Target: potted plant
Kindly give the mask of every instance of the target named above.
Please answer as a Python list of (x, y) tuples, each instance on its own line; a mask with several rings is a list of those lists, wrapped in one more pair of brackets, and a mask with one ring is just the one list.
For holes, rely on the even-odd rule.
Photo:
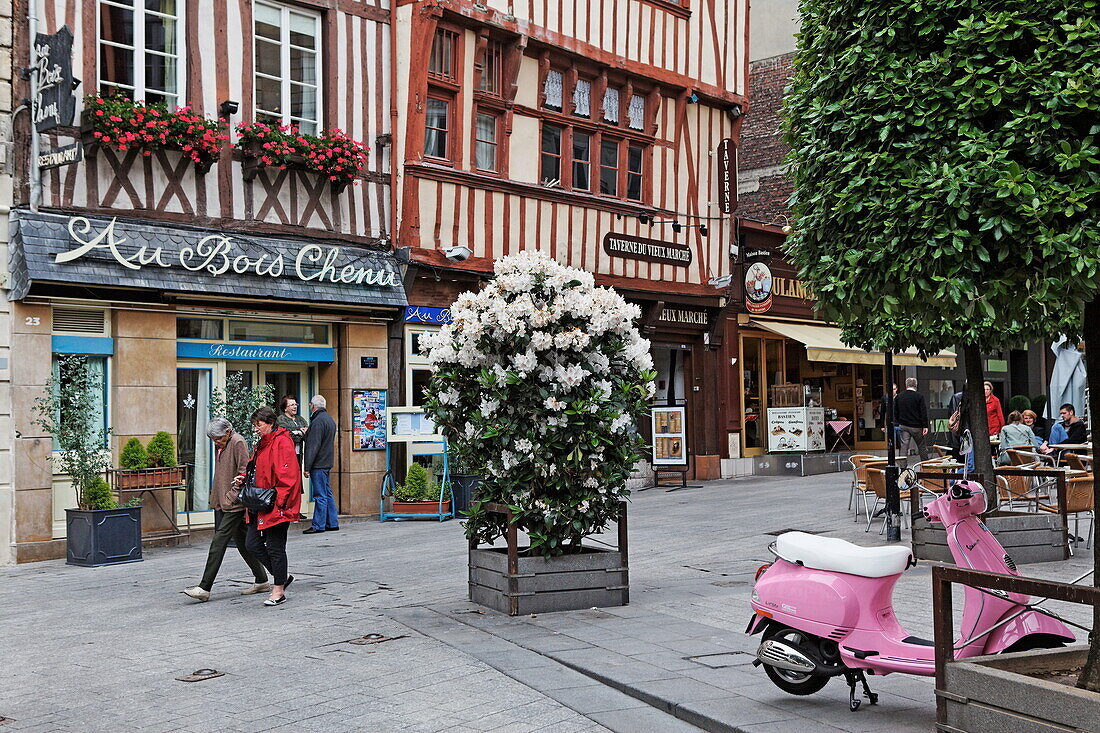
[[(496, 278), (478, 293), (463, 293), (451, 308), (453, 322), (425, 340), (433, 375), (427, 391), (425, 410), (441, 428), (459, 458), (472, 458), (486, 469), (465, 525), (470, 548), (470, 591), (472, 600), (512, 613), (624, 604), (628, 595), (625, 553), (585, 546), (581, 541), (618, 519), (628, 492), (626, 482), (645, 445), (635, 426), (648, 412), (654, 376), (648, 343), (634, 325), (641, 311), (609, 288), (596, 288), (592, 274), (563, 266), (539, 253), (525, 252), (496, 262)], [(499, 513), (502, 506), (511, 514), (512, 526), (528, 535), (529, 546), (512, 550), (519, 555), (515, 568), (498, 549), (479, 549), (509, 532), (508, 515)]]
[(392, 513), (410, 515), (433, 515), (450, 513), (451, 501), (451, 493), (449, 488), (444, 488), (441, 502), (440, 486), (430, 477), (426, 469), (421, 464), (413, 462), (408, 468), (404, 484), (396, 484), (393, 494)]
[(69, 476), (77, 493), (77, 508), (66, 509), (67, 564), (96, 566), (138, 561), (142, 559), (141, 542), (141, 506), (132, 503), (119, 507), (102, 475), (112, 462), (106, 444), (109, 431), (102, 424), (98, 409), (98, 378), (93, 372), (86, 357), (74, 355), (59, 356), (59, 378), (49, 378), (44, 396), (36, 399), (33, 408), (35, 423), (53, 437), (59, 471)]
[(119, 468), (113, 471), (117, 488), (125, 490), (130, 489), (171, 487), (181, 485), (185, 480), (185, 467), (177, 465), (176, 450), (171, 436), (166, 431), (160, 431), (150, 441), (146, 448), (137, 438), (131, 438), (120, 453)]
[(482, 478), (480, 469), (468, 459), (457, 456), (450, 461), (449, 471), (450, 487), (453, 494), (454, 509), (457, 515), (467, 513), (474, 498), (476, 490)]
[(368, 163), (368, 148), (338, 129), (323, 130), (319, 135), (302, 134), (297, 125), (277, 126), (259, 122), (242, 123), (237, 126), (238, 137), (237, 146), (244, 156), (243, 173), (245, 180), (253, 180), (260, 167), (292, 168), (309, 171), (327, 178), (338, 194), (348, 186), (358, 182)]

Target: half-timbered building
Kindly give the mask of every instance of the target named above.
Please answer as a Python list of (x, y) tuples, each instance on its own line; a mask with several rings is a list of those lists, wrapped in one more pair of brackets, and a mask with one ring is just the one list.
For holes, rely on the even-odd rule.
[(594, 272), (599, 284), (612, 286), (641, 306), (658, 373), (657, 406), (683, 409), (676, 439), (661, 440), (657, 464), (686, 465), (700, 478), (716, 478), (740, 416), (730, 407), (733, 387), (726, 314), (739, 119), (746, 108), (746, 0), (606, 0), (600, 3), (571, 0), (421, 0), (396, 3), (396, 103), (403, 133), (394, 146), (402, 157), (398, 246), (408, 247), (416, 275), (408, 277), (410, 306), (406, 328), (407, 402), (415, 404), (428, 371), (419, 361), (417, 334), (439, 320), (458, 292), (491, 273), (494, 259), (523, 250), (539, 250), (566, 264)]
[[(305, 413), (311, 395), (322, 394), (341, 431), (332, 484), (341, 513), (375, 513), (385, 458), (354, 419), (356, 406), (384, 400), (388, 383), (389, 323), (405, 311), (406, 300), (391, 246), (396, 213), (391, 205), (390, 9), (385, 0), (29, 0), (16, 0), (15, 48), (25, 50), (36, 35), (70, 30), (72, 76), (79, 80), (75, 114), (37, 137), (38, 160), (32, 160), (31, 114), (16, 119), (17, 186), (7, 286), (15, 322), (12, 344), (14, 451), (14, 555), (20, 561), (64, 555), (65, 509), (76, 506), (70, 482), (51, 469), (51, 439), (33, 420), (32, 403), (42, 390), (64, 354), (85, 355), (102, 385), (99, 415), (112, 432), (104, 447), (115, 455), (132, 436), (146, 441), (160, 430), (170, 433), (191, 470), (185, 490), (144, 494), (146, 529), (175, 536), (177, 527), (211, 524), (209, 489), (214, 454), (205, 432), (211, 399), (231, 381), (272, 386), (276, 400), (294, 396)], [(308, 156), (264, 161), (264, 147), (239, 146), (238, 123), (294, 125), (303, 136), (335, 129), (370, 149), (364, 167), (348, 186), (310, 167)], [(162, 104), (149, 118), (183, 108), (226, 138), (208, 159), (197, 164), (183, 142), (148, 145), (102, 131), (123, 118), (83, 98), (87, 95)], [(41, 68), (32, 83), (50, 84), (54, 70)], [(34, 119), (50, 113), (48, 105), (35, 104)], [(24, 50), (16, 66), (31, 66)]]

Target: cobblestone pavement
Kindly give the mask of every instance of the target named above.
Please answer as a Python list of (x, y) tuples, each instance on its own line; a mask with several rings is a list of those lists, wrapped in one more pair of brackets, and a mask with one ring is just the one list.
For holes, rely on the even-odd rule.
[[(341, 532), (306, 537), (293, 530), (288, 552), (296, 579), (287, 604), (269, 610), (258, 597), (239, 597), (248, 574), (240, 558), (229, 554), (212, 601), (198, 604), (177, 592), (198, 581), (206, 545), (149, 550), (143, 563), (88, 570), (51, 562), (0, 570), (4, 601), (0, 605), (0, 715), (11, 719), (4, 731), (118, 730), (537, 731), (669, 731), (706, 729), (752, 731), (927, 731), (934, 723), (931, 680), (894, 675), (873, 681), (881, 704), (849, 714), (844, 684), (834, 682), (809, 699), (786, 696), (748, 663), (755, 642), (744, 635), (752, 574), (767, 559), (768, 532), (791, 528), (817, 531), (867, 544), (883, 542), (845, 514), (848, 476), (838, 474), (806, 478), (750, 478), (673, 491), (657, 489), (636, 493), (631, 508), (631, 606), (513, 619), (474, 607), (466, 599), (466, 545), (458, 523), (346, 523)], [(900, 618), (911, 634), (931, 634), (930, 571), (924, 562), (901, 578), (894, 601)], [(1069, 580), (1090, 566), (1084, 553), (1067, 562), (1021, 566), (1023, 575)], [(173, 679), (205, 667), (226, 672), (224, 677), (189, 684)], [(371, 632), (395, 638), (373, 646), (348, 643)], [(1082, 609), (1054, 607), (1084, 621)]]

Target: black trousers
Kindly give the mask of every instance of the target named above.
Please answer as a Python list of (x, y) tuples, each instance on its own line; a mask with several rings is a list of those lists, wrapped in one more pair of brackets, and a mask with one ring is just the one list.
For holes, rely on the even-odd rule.
[(256, 583), (267, 583), (267, 574), (259, 559), (246, 549), (246, 526), (243, 511), (235, 512), (224, 512), (216, 510), (216, 528), (210, 546), (206, 565), (203, 577), (199, 585), (206, 591), (210, 591), (220, 569), (227, 547), (231, 540), (235, 542), (238, 551), (252, 572)]
[(288, 563), (286, 552), (287, 535), (290, 523), (285, 522), (263, 530), (258, 530), (253, 522), (248, 524), (246, 539), (246, 548), (272, 573), (274, 586), (285, 586), (287, 577)]

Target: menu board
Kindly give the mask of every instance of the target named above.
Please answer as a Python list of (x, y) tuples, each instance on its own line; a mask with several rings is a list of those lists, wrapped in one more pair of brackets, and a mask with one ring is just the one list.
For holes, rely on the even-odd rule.
[(418, 407), (394, 407), (387, 410), (388, 418), (386, 423), (387, 431), (387, 439), (391, 442), (435, 442), (444, 440), (439, 428), (430, 417), (423, 413), (423, 409)]
[(653, 447), (652, 452), (654, 465), (687, 465), (686, 416), (685, 407), (659, 407), (653, 409), (651, 417), (653, 440)]
[(767, 422), (768, 446), (769, 452), (787, 452), (825, 450), (824, 433), (824, 409), (819, 407), (799, 407), (797, 408), (769, 408)]
[(352, 389), (352, 436), (353, 442), (352, 449), (356, 451), (384, 450), (387, 444), (385, 419), (387, 403), (387, 390), (374, 390)]

